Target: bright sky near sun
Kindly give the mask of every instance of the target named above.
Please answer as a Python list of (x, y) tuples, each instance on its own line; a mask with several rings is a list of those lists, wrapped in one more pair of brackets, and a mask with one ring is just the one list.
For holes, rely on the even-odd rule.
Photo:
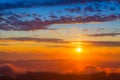
[[(120, 28), (119, 27), (118, 25), (120, 24), (119, 21), (114, 21), (113, 24), (110, 23), (112, 22), (98, 23), (89, 23), (89, 26), (86, 22), (86, 24), (74, 24), (68, 25), (70, 24), (52, 25), (49, 27), (54, 28), (58, 28), (54, 30), (44, 30), (26, 31), (2, 31), (1, 29), (1, 38), (5, 38), (0, 40), (0, 52), (5, 53), (4, 55), (3, 53), (1, 59), (43, 59), (85, 59), (90, 59), (102, 58), (106, 57), (106, 59), (119, 59), (115, 57), (120, 53), (119, 48), (119, 43), (115, 43), (114, 41), (118, 41), (117, 42), (120, 40), (120, 36), (119, 35), (111, 36), (107, 35), (107, 33), (119, 33)], [(108, 27), (110, 24), (116, 26), (117, 27)], [(102, 34), (106, 34), (105, 36), (99, 35), (96, 34)], [(107, 26), (105, 27), (99, 27), (101, 26)], [(16, 37), (21, 37), (20, 39)], [(38, 39), (41, 38), (45, 40)], [(54, 40), (56, 39), (61, 39), (59, 40)], [(33, 39), (29, 38), (32, 37)], [(108, 41), (112, 41), (113, 42), (110, 42)], [(106, 41), (107, 41), (107, 42), (103, 42)], [(114, 54), (115, 56), (112, 55)], [(10, 56), (13, 55), (15, 56)], [(99, 50), (99, 54), (98, 52)], [(7, 57), (6, 55), (7, 53)]]

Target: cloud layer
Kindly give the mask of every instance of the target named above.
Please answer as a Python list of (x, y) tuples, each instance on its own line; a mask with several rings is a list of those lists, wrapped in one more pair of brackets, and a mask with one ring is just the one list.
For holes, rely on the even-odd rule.
[(106, 73), (106, 75), (113, 73), (120, 73), (120, 68), (104, 67), (102, 67), (92, 64), (88, 64), (84, 65), (77, 65), (75, 66), (71, 69), (66, 70), (67, 73), (75, 73), (88, 74), (94, 74), (104, 72)]
[(1, 8), (0, 15), (0, 29), (3, 30), (30, 30), (45, 29), (49, 29), (49, 27), (47, 26), (54, 24), (65, 24), (74, 23), (72, 24), (80, 23), (97, 22), (103, 22), (110, 21), (118, 19), (120, 19), (120, 4), (118, 0), (110, 1), (112, 0), (96, 0), (77, 0), (73, 1), (69, 0), (54, 0), (50, 1), (46, 0), (45, 1), (37, 0), (19, 0), (15, 1), (13, 0), (3, 1), (4, 0), (0, 1), (0, 10)]
[[(47, 72), (45, 71), (50, 72), (51, 70), (51, 72), (66, 73), (76, 73), (79, 74), (77, 73), (86, 74), (94, 74), (104, 72), (107, 74), (114, 73), (120, 73), (120, 68), (116, 68), (108, 67), (100, 68), (102, 67), (92, 64), (88, 64), (80, 66), (82, 65), (73, 65), (72, 67), (64, 68), (59, 70), (59, 66), (58, 68), (59, 65), (56, 64), (55, 66), (55, 64), (50, 67), (49, 66), (49, 70), (47, 66), (48, 65), (43, 64), (45, 65), (42, 65), (39, 67), (37, 67), (38, 65), (35, 66), (34, 64), (33, 67), (31, 66), (32, 67), (27, 69), (28, 66), (24, 66), (26, 67), (26, 71), (33, 71), (31, 72), (35, 71), (34, 72), (38, 71)], [(15, 77), (15, 75), (21, 72), (23, 72), (18, 69), (18, 68), (11, 64), (4, 64), (0, 65), (0, 75), (5, 76), (10, 76)], [(41, 69), (42, 67), (41, 66), (45, 66), (43, 67), (45, 68)], [(51, 68), (57, 68), (55, 70)], [(50, 65), (50, 63), (47, 64)]]
[[(0, 38), (0, 40), (4, 42), (5, 41), (29, 41), (38, 42), (42, 42), (55, 43), (69, 44), (70, 43), (75, 42), (79, 43), (77, 42), (84, 43), (83, 45), (81, 44), (83, 46), (93, 46), (106, 47), (104, 46), (109, 47), (120, 47), (120, 42), (112, 41), (66, 41), (62, 39), (56, 38), (39, 38), (25, 37), (13, 37), (9, 38)], [(61, 45), (57, 46), (58, 45), (54, 46), (47, 46), (50, 47), (65, 47), (65, 46), (59, 46)], [(66, 46), (67, 47), (65, 48), (70, 48), (74, 46)]]

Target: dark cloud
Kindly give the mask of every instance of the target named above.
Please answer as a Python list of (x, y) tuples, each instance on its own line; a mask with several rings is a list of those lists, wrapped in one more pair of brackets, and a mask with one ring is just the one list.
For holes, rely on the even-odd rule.
[(61, 39), (53, 38), (38, 38), (24, 37), (14, 37), (10, 38), (0, 38), (0, 40), (6, 41), (6, 40), (19, 41), (31, 41), (40, 42), (44, 42), (57, 43), (68, 43), (68, 42)]
[(99, 37), (112, 36), (119, 36), (120, 34), (120, 33), (102, 33), (98, 34), (94, 34), (88, 35), (87, 36), (95, 37)]
[(16, 67), (11, 64), (4, 64), (0, 65), (0, 75), (6, 76), (10, 76), (14, 77), (16, 74), (18, 70)]
[(112, 41), (80, 41), (83, 43), (89, 44), (85, 46), (93, 46), (106, 47), (120, 47), (120, 42)]
[(92, 2), (101, 2), (106, 1), (104, 2), (109, 2), (112, 0), (83, 0), (85, 1), (81, 0), (49, 0), (51, 1), (47, 0), (42, 1), (44, 0), (20, 0), (12, 2), (10, 2), (14, 0), (7, 0), (5, 1), (0, 1), (1, 6), (0, 7), (1, 10), (15, 8), (24, 8), (24, 7), (28, 8), (32, 7), (45, 6), (52, 6), (61, 5), (70, 4), (79, 3)]
[(57, 47), (68, 48), (77, 48), (75, 46), (71, 46), (63, 45), (56, 45), (54, 46), (45, 46), (48, 47), (56, 47), (59, 48)]
[[(5, 18), (4, 21), (7, 23), (5, 23), (1, 25), (0, 23), (0, 29), (3, 30), (30, 30), (43, 29), (48, 29), (48, 27), (47, 26), (52, 24), (51, 21), (41, 21), (40, 19), (36, 18), (35, 20), (29, 21), (23, 21), (17, 20), (20, 18), (15, 18), (16, 16), (20, 16), (18, 15), (14, 15), (12, 16), (8, 19), (6, 20)], [(4, 20), (0, 20), (1, 21), (2, 21)], [(13, 28), (13, 26), (14, 26), (14, 27)]]
[[(42, 0), (42, 1), (41, 0), (32, 0), (30, 1), (30, 0), (18, 0), (18, 1), (11, 3), (10, 2), (5, 2), (1, 4), (0, 8), (1, 10), (4, 10), (4, 9), (23, 8), (25, 7), (25, 8), (30, 8), (30, 7), (38, 7), (38, 6), (56, 6), (57, 5), (73, 4), (73, 3), (77, 3), (77, 2), (83, 2), (82, 0), (81, 1), (80, 0), (77, 1), (77, 0), (76, 1), (70, 1), (70, 0), (51, 0), (50, 2), (49, 0), (45, 0), (45, 1)], [(10, 0), (9, 0), (10, 1)], [(85, 1), (84, 2), (85, 2)], [(87, 1), (86, 2), (87, 2)]]
[[(34, 19), (34, 20), (27, 21), (23, 21), (19, 20), (19, 16), (21, 15), (18, 15), (12, 14), (11, 17), (10, 17), (7, 19), (5, 19), (0, 16), (0, 20), (1, 22), (4, 21), (5, 23), (0, 24), (0, 29), (3, 30), (26, 30), (24, 31), (31, 30), (36, 30), (41, 29), (50, 30), (49, 25), (56, 24), (66, 24), (73, 23), (71, 24), (80, 23), (97, 22), (103, 22), (115, 20), (119, 18), (120, 18), (120, 15), (112, 15), (101, 17), (96, 15), (94, 16), (87, 16), (83, 18), (81, 15), (81, 17), (79, 16), (75, 17), (65, 16), (60, 16), (58, 17), (54, 15), (52, 15), (49, 17), (53, 20), (47, 20), (47, 19), (43, 21), (42, 19), (38, 18), (36, 18), (32, 16)], [(26, 16), (25, 16), (26, 18), (28, 17)], [(56, 18), (58, 19), (55, 19)]]

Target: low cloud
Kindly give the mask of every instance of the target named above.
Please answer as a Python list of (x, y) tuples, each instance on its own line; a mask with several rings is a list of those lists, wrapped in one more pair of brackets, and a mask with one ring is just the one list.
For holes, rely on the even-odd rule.
[(65, 70), (65, 73), (76, 73), (87, 74), (91, 74), (102, 73), (103, 72), (107, 74), (105, 75), (108, 75), (112, 73), (120, 73), (120, 68), (104, 67), (101, 67), (97, 65), (91, 64), (87, 64), (85, 65), (74, 65), (74, 67), (69, 69)]
[(0, 66), (0, 75), (6, 76), (10, 76), (14, 77), (16, 74), (17, 73), (19, 72), (19, 69), (14, 66), (15, 65), (9, 64), (3, 64), (1, 65)]
[(103, 71), (102, 68), (98, 67), (100, 66), (89, 64), (88, 64), (84, 66), (81, 72), (85, 74), (89, 74), (98, 73)]
[(87, 65), (83, 64), (85, 65), (76, 65), (71, 69), (67, 69), (69, 70), (65, 72), (71, 73), (75, 73), (88, 74), (99, 73), (104, 71), (105, 70), (100, 67), (96, 65), (90, 64), (85, 64)]
[[(48, 61), (49, 60), (45, 60), (47, 61), (46, 63), (45, 61), (40, 64), (34, 65), (33, 66), (33, 62), (32, 65), (31, 64), (31, 63), (28, 63), (31, 61), (27, 61), (27, 62), (23, 60), (23, 62), (21, 59), (22, 64), (24, 64), (24, 62), (28, 64), (28, 65), (31, 65), (29, 68), (28, 67), (27, 65), (21, 65), (18, 67), (24, 67), (24, 69), (20, 69), (20, 68), (13, 66), (15, 65), (9, 64), (4, 64), (0, 65), (0, 77), (1, 75), (4, 76), (12, 76), (12, 77), (16, 76), (16, 74), (22, 73), (26, 73), (27, 71), (32, 72), (38, 72), (38, 71), (42, 72), (40, 71), (45, 72), (51, 72), (66, 73), (70, 73), (85, 74), (93, 74), (100, 73), (104, 72), (107, 76), (108, 75), (112, 73), (120, 73), (120, 68), (118, 67), (119, 68), (107, 67), (101, 67), (97, 65), (91, 64), (90, 64), (78, 65), (80, 64), (76, 65), (68, 66), (69, 65), (67, 62), (68, 65), (63, 64), (65, 63), (61, 64), (57, 64), (53, 62), (53, 63), (48, 62)], [(61, 66), (63, 65), (65, 66), (61, 68), (60, 66)], [(21, 64), (17, 62), (16, 64)], [(51, 65), (48, 67), (46, 66)], [(57, 62), (56, 60), (55, 62)], [(53, 69), (54, 68), (56, 69)]]

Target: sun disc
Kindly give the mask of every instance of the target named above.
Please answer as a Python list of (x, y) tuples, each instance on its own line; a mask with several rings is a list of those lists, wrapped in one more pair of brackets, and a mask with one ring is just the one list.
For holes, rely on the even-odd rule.
[(83, 50), (80, 48), (76, 48), (77, 53), (78, 52), (81, 52)]

